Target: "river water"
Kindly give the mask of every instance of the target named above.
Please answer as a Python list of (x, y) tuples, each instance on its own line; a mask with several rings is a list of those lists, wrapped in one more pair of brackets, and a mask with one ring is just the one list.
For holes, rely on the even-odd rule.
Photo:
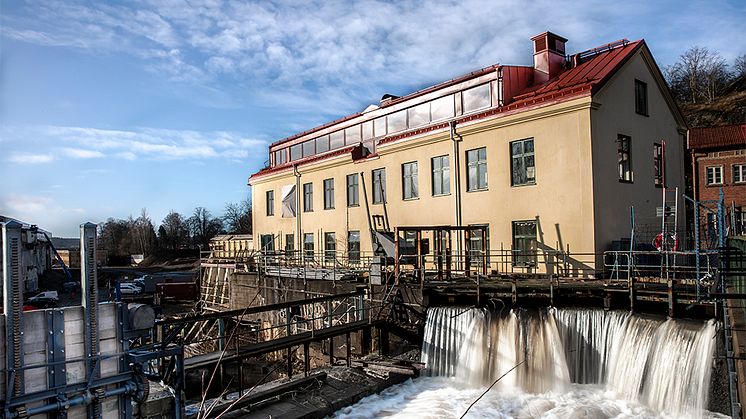
[[(498, 314), (475, 308), (442, 307), (429, 309), (421, 357), (427, 365), (426, 376), (397, 385), (337, 412), (337, 418), (442, 418), (461, 417), (469, 408), (468, 418), (723, 418), (727, 416), (706, 411), (716, 332), (715, 321), (701, 322), (653, 319), (621, 312), (586, 309), (550, 309), (542, 311), (508, 311)], [(491, 384), (492, 389), (470, 408)]]

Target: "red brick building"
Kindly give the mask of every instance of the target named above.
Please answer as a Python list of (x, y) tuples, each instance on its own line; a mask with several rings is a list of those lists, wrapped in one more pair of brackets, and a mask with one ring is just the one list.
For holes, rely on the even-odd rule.
[[(718, 201), (721, 187), (724, 193), (724, 202), (727, 216), (725, 224), (729, 235), (739, 235), (746, 234), (746, 124), (704, 128), (694, 128), (689, 131), (688, 150), (691, 157), (693, 193), (696, 199), (702, 201)], [(700, 218), (700, 224), (703, 228), (702, 232), (705, 240), (711, 241), (717, 233), (713, 215), (701, 213)]]

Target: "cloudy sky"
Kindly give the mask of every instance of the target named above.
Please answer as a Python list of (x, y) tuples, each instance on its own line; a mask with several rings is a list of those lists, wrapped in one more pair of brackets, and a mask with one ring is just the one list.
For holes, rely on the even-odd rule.
[(247, 177), (265, 165), (269, 142), (362, 109), (385, 93), (403, 94), (494, 63), (531, 64), (531, 36), (549, 29), (569, 39), (568, 52), (577, 52), (622, 38), (645, 38), (661, 67), (673, 63), (685, 49), (695, 44), (717, 50), (729, 62), (746, 51), (746, 1), (526, 1), (522, 0), (253, 2), (197, 0), (137, 0), (125, 2), (41, 1), (1, 1), (0, 7), (0, 214), (17, 217), (63, 236), (76, 236), (79, 223), (138, 215), (143, 207), (158, 224), (170, 209), (187, 214), (200, 205), (219, 216), (227, 202), (237, 202), (248, 196)]

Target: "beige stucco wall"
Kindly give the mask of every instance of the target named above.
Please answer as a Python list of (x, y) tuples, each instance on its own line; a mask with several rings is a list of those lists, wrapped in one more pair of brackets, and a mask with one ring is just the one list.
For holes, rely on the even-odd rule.
[[(679, 187), (679, 229), (685, 229), (684, 201), (681, 195), (684, 191), (684, 149), (683, 136), (679, 131), (680, 126), (667, 102), (655, 76), (645, 58), (646, 50), (642, 49), (626, 63), (594, 97), (594, 102), (599, 105), (592, 113), (593, 151), (593, 172), (596, 219), (602, 221), (595, 225), (597, 243), (601, 251), (605, 249), (614, 241), (624, 237), (629, 238), (631, 232), (630, 207), (634, 206), (638, 234), (648, 236), (652, 233), (651, 227), (660, 230), (660, 218), (656, 218), (656, 207), (662, 206), (662, 189), (654, 186), (653, 144), (666, 141), (666, 183), (669, 188)], [(618, 181), (617, 148), (617, 137), (619, 133), (631, 137), (631, 156), (633, 176), (633, 183), (623, 183)], [(648, 116), (639, 115), (635, 111), (635, 78), (648, 84)], [(648, 237), (638, 237), (643, 240), (652, 239)]]
[[(594, 252), (593, 210), (590, 156), (590, 98), (586, 97), (559, 104), (458, 127), (462, 199), (462, 224), (489, 224), (491, 251), (510, 250), (512, 243), (512, 221), (538, 220), (540, 245), (552, 249), (569, 245), (574, 252)], [(306, 166), (300, 166), (301, 184), (312, 182), (314, 186), (314, 212), (301, 212), (303, 233), (314, 232), (317, 251), (323, 250), (323, 232), (336, 232), (337, 250), (346, 249), (346, 232), (353, 229), (361, 231), (361, 251), (372, 251), (361, 184), (360, 207), (346, 207), (346, 174), (364, 173), (372, 214), (383, 214), (383, 205), (371, 203), (371, 170), (386, 168), (387, 208), (390, 226), (456, 225), (453, 144), (447, 130), (430, 135), (398, 141), (378, 148), (378, 157), (355, 163), (347, 156)], [(272, 233), (281, 237), (280, 246), (284, 246), (285, 234), (295, 234), (295, 218), (281, 218), (281, 186), (295, 183), (292, 170), (254, 180), (252, 185), (255, 240), (262, 234)], [(535, 140), (536, 185), (511, 187), (510, 142), (531, 137)], [(467, 192), (466, 151), (486, 146), (488, 167), (488, 190)], [(448, 154), (451, 170), (451, 194), (446, 196), (432, 196), (431, 173), (431, 158)], [(419, 181), (419, 199), (402, 200), (402, 163), (418, 161)], [(323, 179), (335, 179), (335, 210), (323, 210)], [(269, 188), (275, 191), (275, 216), (265, 217), (266, 192)]]

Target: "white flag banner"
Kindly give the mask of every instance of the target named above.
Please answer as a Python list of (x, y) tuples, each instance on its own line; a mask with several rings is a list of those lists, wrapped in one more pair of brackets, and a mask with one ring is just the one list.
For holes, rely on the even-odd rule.
[(295, 185), (287, 185), (282, 187), (281, 191), (282, 197), (282, 218), (294, 218), (296, 215), (296, 189)]

